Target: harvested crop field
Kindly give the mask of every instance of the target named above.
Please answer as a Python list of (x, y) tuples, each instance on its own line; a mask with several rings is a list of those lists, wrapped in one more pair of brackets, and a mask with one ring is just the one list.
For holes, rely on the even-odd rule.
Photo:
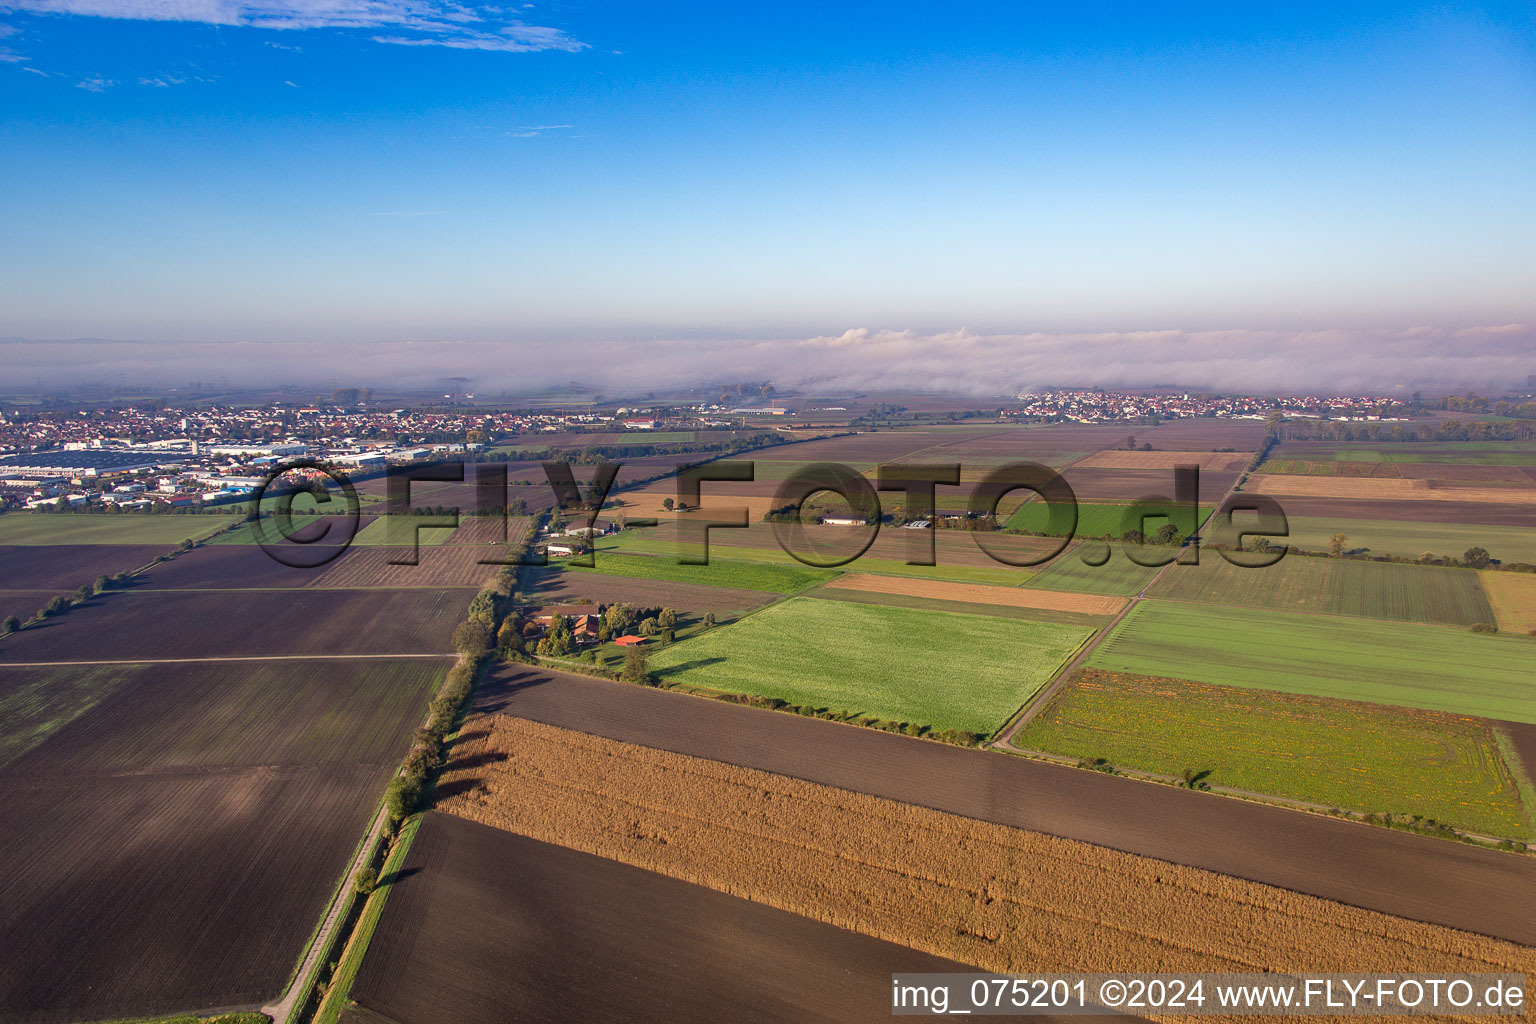
[(418, 590), (152, 591), (114, 593), (0, 641), (0, 664), (8, 663), (246, 656), (442, 653), (451, 651), (451, 634), (473, 594), (473, 590), (425, 589)]
[(1530, 685), (1530, 668), (1536, 649), (1533, 639), (1424, 625), (1252, 609), (1232, 609), (1158, 600), (1139, 603), (1094, 651), (1088, 665), (1111, 672), (1188, 679), (1212, 684), (1281, 691), (1536, 724), (1536, 689)]
[[(719, 1020), (788, 1024), (803, 1022), (889, 1021), (891, 972), (956, 972), (971, 968), (640, 868), (528, 838), (447, 814), (426, 814), (397, 879), (350, 995), (366, 1012), (342, 1016), (347, 1024), (387, 1020), (402, 1024), (625, 1021), (640, 1024)], [(593, 965), (623, 965), (623, 970), (593, 970)], [(487, 865), (516, 865), (515, 870), (487, 870)]]
[(1484, 571), (1480, 575), (1499, 629), (1507, 632), (1531, 634), (1536, 633), (1536, 575), (1499, 571)]
[(1125, 600), (1118, 598), (1076, 593), (943, 582), (914, 580), (909, 578), (852, 573), (843, 576), (827, 584), (828, 588), (870, 591), (877, 593), (923, 597), (963, 603), (1057, 610), (1092, 615), (1115, 615), (1125, 606)]
[[(887, 721), (992, 734), (1050, 678), (1093, 632), (1087, 628), (1004, 618), (800, 599), (778, 603), (738, 622), (652, 652), (651, 671), (671, 683), (774, 698), (810, 707), (823, 707)], [(956, 650), (966, 652), (961, 664), (952, 663)]]
[(638, 606), (670, 607), (700, 613), (712, 611), (718, 614), (739, 614), (766, 604), (775, 599), (773, 592), (674, 582), (574, 570), (548, 569), (527, 569), (525, 589), (540, 604), (628, 603)]
[(1266, 495), (1397, 501), (1481, 502), (1529, 506), (1536, 505), (1536, 487), (1432, 486), (1432, 481), (1421, 479), (1367, 479), (1256, 473), (1250, 477), (1246, 487), (1248, 491)]
[(172, 549), (177, 541), (169, 545), (29, 545), (0, 547), (0, 589), (51, 590), (71, 590), (93, 582), (98, 575), (108, 575), (135, 570)]
[[(472, 737), (453, 752), (470, 766), (445, 773), (440, 809), (492, 826), (641, 867), (987, 970), (1018, 973), (1046, 964), (1064, 971), (1372, 971), (1387, 962), (1402, 970), (1530, 970), (1536, 963), (1531, 950), (1188, 868), (748, 769), (621, 743), (508, 717), (474, 719)], [(554, 804), (570, 813), (549, 815)]]
[(1199, 772), (1208, 783), (1360, 812), (1419, 815), (1483, 835), (1526, 840), (1528, 829), (1517, 786), (1486, 720), (1298, 695), (1088, 670), (1078, 674), (1014, 739), (1014, 746), (1076, 758), (1103, 758), (1111, 764), (1179, 778), (1187, 768)]
[(369, 545), (341, 548), (317, 545), (294, 552), (294, 557), (324, 563), (310, 567), (289, 567), (255, 545), (212, 545), (201, 547), (152, 568), (137, 583), (136, 589), (169, 590), (198, 590), (338, 588), (479, 588), (495, 575), (497, 564), (480, 564), (480, 560), (497, 558), (497, 549), (490, 545), (449, 544), (423, 545), (415, 553), (417, 565), (393, 565), (412, 557), (411, 549)]
[(1536, 862), (1530, 859), (1324, 817), (1068, 768), (982, 750), (966, 749), (654, 689), (518, 666), (503, 666), (477, 692), (476, 711), (512, 715), (618, 740), (739, 765), (996, 823), (1070, 838), (1372, 909), (1536, 945)]
[(1458, 626), (1492, 622), (1494, 615), (1486, 589), (1486, 576), (1462, 569), (1292, 555), (1262, 569), (1234, 566), (1215, 552), (1205, 552), (1198, 565), (1177, 565), (1161, 575), (1148, 596), (1231, 606), (1255, 607)]
[(1241, 471), (1253, 457), (1253, 452), (1163, 451), (1141, 451), (1103, 450), (1075, 463), (1074, 469), (1137, 470), (1169, 470), (1182, 465), (1196, 465), (1203, 471)]
[(8, 954), (0, 968), (0, 1022), (66, 1022), (260, 1003), (278, 994), (341, 874), (443, 667), (431, 662), (330, 661), (318, 665), (305, 662), (0, 669), (6, 762), (0, 772), (0, 811), (13, 826), (0, 833), (0, 869), (7, 881), (6, 913), (0, 923), (0, 942)]

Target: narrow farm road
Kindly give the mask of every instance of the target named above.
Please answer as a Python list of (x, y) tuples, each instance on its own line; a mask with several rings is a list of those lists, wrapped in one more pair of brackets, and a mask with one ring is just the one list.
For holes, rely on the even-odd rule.
[(353, 886), (357, 875), (366, 863), (386, 825), (386, 808), (381, 805), (371, 826), (333, 900), (326, 917), (315, 935), (300, 966), (283, 996), (273, 1004), (261, 1007), (261, 1012), (268, 1016), (277, 1024), (287, 1024), (298, 1000), (322, 955), (329, 949), (344, 910), (349, 904), (347, 895)]

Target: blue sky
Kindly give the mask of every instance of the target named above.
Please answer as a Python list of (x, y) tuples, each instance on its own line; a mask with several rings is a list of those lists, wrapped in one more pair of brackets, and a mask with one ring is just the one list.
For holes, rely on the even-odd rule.
[(1532, 323), (1536, 229), (1536, 19), (1529, 4), (1479, 7), (1269, 4), (1061, 5), (566, 3), (460, 7), (437, 0), (0, 0), (0, 336), (295, 341), (836, 337), (849, 329), (1006, 332), (1337, 330)]

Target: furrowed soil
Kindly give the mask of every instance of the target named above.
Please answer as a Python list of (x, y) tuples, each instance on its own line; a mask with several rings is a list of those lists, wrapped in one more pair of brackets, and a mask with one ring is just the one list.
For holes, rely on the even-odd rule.
[[(968, 749), (658, 690), (525, 667), (506, 666), (493, 673), (476, 695), (477, 712), (512, 715), (618, 740), (757, 769), (892, 800), (1196, 867), (1382, 912), (1536, 945), (1536, 860), (1335, 819), (972, 749)], [(477, 774), (461, 772), (466, 792)]]
[(778, 776), (500, 716), (472, 720), (469, 737), (456, 750), (440, 791), (439, 809), (504, 830), (626, 863), (983, 969), (1017, 974), (1045, 963), (1060, 971), (1374, 971), (1385, 963), (1406, 971), (1528, 971), (1536, 969), (1536, 952), (1509, 943), (1400, 919), (1185, 867)]
[(920, 580), (903, 577), (869, 575), (856, 573), (846, 575), (828, 583), (827, 588), (867, 591), (877, 593), (912, 596), (983, 605), (993, 605), (1054, 610), (1093, 615), (1115, 615), (1125, 606), (1125, 599), (1087, 594)]
[[(796, 1024), (800, 1022), (889, 1021), (891, 972), (957, 972), (970, 967), (605, 858), (520, 836), (435, 811), (426, 815), (396, 881), (350, 995), (365, 1012), (342, 1017), (349, 1024), (386, 1020), (402, 1024), (623, 1021), (644, 1024), (691, 1020)], [(593, 965), (623, 965), (623, 970), (593, 970)]]
[(108, 575), (135, 570), (171, 550), (177, 542), (165, 545), (128, 545), (106, 544), (84, 545), (16, 545), (0, 547), (0, 588), (30, 590), (72, 590), (92, 583), (98, 575)]
[(5, 880), (5, 912), (0, 921), (0, 1022), (50, 1024), (258, 1004), (277, 995), (338, 881), (443, 667), (431, 662), (329, 661), (322, 664), (266, 663), (0, 669), (0, 812), (11, 825), (0, 832), (0, 874)]
[(474, 591), (461, 589), (423, 589), (419, 590), (146, 591), (111, 594), (0, 640), (0, 663), (34, 662), (327, 654), (450, 653), (451, 635)]

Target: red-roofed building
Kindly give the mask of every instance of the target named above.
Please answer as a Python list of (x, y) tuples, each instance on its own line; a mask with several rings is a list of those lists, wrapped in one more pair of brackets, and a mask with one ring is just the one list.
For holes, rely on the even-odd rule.
[(645, 638), (634, 635), (626, 635), (615, 639), (617, 645), (626, 647), (640, 645), (646, 642)]

